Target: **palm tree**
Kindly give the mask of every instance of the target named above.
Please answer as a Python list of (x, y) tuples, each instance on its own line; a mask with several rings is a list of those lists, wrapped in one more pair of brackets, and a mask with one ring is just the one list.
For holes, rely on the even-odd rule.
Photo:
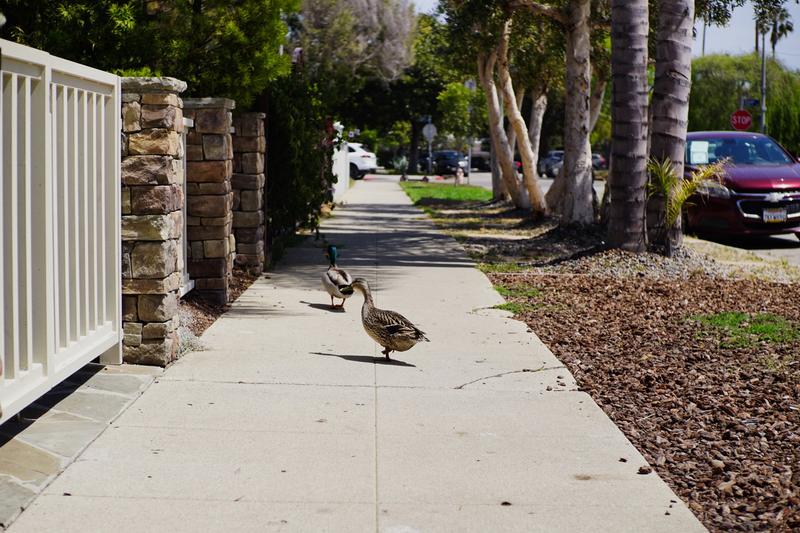
[(648, 83), (647, 77), (649, 20), (647, 0), (611, 0), (612, 74), (613, 85), (612, 106), (612, 169), (609, 177), (610, 203), (607, 235), (609, 246), (641, 253), (646, 248), (645, 229), (645, 214), (647, 177)]
[(782, 39), (792, 33), (794, 29), (790, 14), (788, 12), (785, 7), (779, 7), (775, 13), (773, 18), (770, 38), (773, 60), (775, 57), (775, 51), (777, 43)]

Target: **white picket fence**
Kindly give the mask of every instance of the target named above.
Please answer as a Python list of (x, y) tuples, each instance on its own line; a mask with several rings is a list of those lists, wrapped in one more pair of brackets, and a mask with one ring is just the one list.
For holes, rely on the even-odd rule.
[(41, 51), (0, 39), (0, 168), (2, 172), (0, 203), (0, 329), (0, 424), (98, 356), (105, 363), (121, 363), (121, 318), (120, 155), (120, 84), (117, 76), (55, 57)]

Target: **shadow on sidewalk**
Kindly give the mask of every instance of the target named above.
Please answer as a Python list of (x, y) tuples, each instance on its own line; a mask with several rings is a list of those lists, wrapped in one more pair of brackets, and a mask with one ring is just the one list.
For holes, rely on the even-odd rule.
[(330, 353), (316, 352), (310, 352), (314, 355), (337, 357), (349, 361), (394, 366), (411, 367), (416, 368), (416, 365), (393, 359), (387, 359), (383, 357), (377, 357), (361, 355), (347, 355)]
[(302, 300), (300, 300), (299, 303), (304, 304), (311, 308), (326, 311), (332, 313), (341, 313), (345, 312), (345, 309), (341, 307), (331, 308), (330, 304), (326, 304), (314, 303)]

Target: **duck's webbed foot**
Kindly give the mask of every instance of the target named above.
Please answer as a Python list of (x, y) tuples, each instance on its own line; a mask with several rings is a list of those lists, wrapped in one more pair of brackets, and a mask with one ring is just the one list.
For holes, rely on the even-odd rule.
[(391, 360), (391, 358), (389, 356), (392, 350), (388, 348), (385, 348), (382, 352), (387, 360)]

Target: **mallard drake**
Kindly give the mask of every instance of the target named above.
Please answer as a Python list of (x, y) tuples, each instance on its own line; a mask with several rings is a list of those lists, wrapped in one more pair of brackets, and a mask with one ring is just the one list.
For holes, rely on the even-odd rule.
[(385, 349), (381, 352), (390, 360), (389, 354), (393, 351), (403, 352), (408, 350), (421, 341), (429, 342), (424, 333), (405, 317), (394, 311), (379, 309), (375, 307), (368, 282), (363, 278), (356, 278), (350, 286), (342, 289), (345, 293), (359, 290), (364, 296), (364, 302), (362, 306), (362, 324), (368, 335)]
[[(352, 295), (352, 291), (348, 293), (342, 293), (340, 289), (348, 286), (353, 282), (353, 278), (344, 270), (337, 267), (336, 262), (338, 255), (337, 250), (335, 246), (328, 246), (326, 253), (330, 263), (329, 267), (322, 275), (322, 283), (324, 288), (331, 298), (331, 309), (338, 307), (344, 308), (345, 299)], [(342, 303), (338, 306), (334, 305), (334, 297), (342, 299)]]

